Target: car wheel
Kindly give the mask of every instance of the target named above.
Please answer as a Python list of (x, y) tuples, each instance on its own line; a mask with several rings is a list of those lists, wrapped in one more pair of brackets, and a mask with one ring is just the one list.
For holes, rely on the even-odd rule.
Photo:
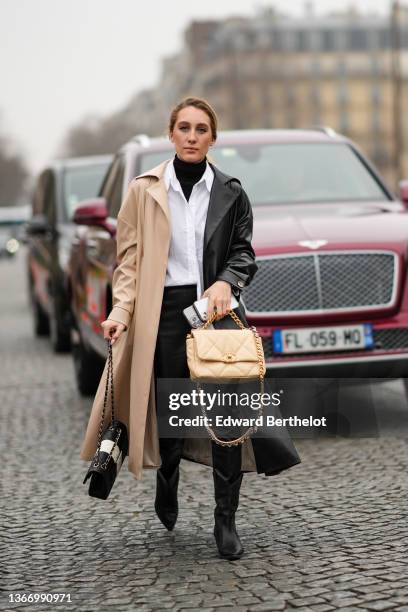
[(51, 313), (49, 319), (50, 336), (52, 345), (54, 352), (66, 352), (70, 350), (71, 346), (69, 328), (64, 324), (59, 310), (56, 305), (55, 300), (51, 300)]
[(405, 393), (407, 401), (408, 403), (408, 378), (404, 377), (403, 379), (402, 377), (402, 381), (405, 389)]
[(100, 357), (93, 352), (86, 349), (78, 332), (72, 333), (72, 351), (77, 387), (82, 396), (90, 396), (96, 393), (104, 367), (104, 364)]
[(49, 320), (47, 315), (44, 312), (41, 306), (33, 296), (32, 301), (32, 306), (34, 326), (34, 332), (36, 336), (48, 336), (50, 332)]

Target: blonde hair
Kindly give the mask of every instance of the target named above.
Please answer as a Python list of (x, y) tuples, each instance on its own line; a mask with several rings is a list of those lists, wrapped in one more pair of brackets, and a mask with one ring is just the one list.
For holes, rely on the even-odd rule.
[(173, 132), (179, 111), (190, 106), (197, 108), (203, 111), (207, 114), (210, 121), (210, 125), (213, 139), (215, 141), (217, 137), (217, 130), (218, 120), (215, 111), (205, 99), (194, 97), (187, 97), (182, 100), (171, 110), (168, 128), (169, 136)]

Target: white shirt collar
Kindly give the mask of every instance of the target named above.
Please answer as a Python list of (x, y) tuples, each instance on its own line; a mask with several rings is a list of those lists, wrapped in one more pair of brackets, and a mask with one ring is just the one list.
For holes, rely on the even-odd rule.
[[(170, 184), (175, 191), (181, 191), (181, 187), (176, 175), (173, 162), (173, 159), (170, 159), (165, 169), (164, 178), (166, 189), (168, 192)], [(210, 194), (214, 178), (214, 174), (207, 160), (206, 164), (206, 168), (201, 178), (196, 184), (203, 182), (205, 182), (207, 190)]]

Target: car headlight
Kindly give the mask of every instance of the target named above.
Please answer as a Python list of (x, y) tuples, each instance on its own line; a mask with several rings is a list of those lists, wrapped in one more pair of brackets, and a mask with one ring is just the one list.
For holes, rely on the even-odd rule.
[(18, 240), (14, 238), (11, 238), (7, 241), (6, 246), (6, 250), (11, 254), (12, 254), (16, 253), (19, 247), (19, 242)]

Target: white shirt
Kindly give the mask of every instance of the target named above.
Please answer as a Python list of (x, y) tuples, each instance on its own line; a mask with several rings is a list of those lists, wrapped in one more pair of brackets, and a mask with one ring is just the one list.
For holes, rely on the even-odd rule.
[(170, 160), (165, 169), (164, 180), (168, 195), (168, 203), (171, 221), (171, 238), (165, 282), (165, 286), (172, 286), (192, 284), (197, 284), (197, 299), (201, 298), (204, 289), (203, 284), (203, 249), (204, 233), (211, 190), (214, 178), (214, 174), (207, 161), (205, 170), (200, 180), (194, 184), (189, 200), (187, 201), (175, 172), (173, 160)]

